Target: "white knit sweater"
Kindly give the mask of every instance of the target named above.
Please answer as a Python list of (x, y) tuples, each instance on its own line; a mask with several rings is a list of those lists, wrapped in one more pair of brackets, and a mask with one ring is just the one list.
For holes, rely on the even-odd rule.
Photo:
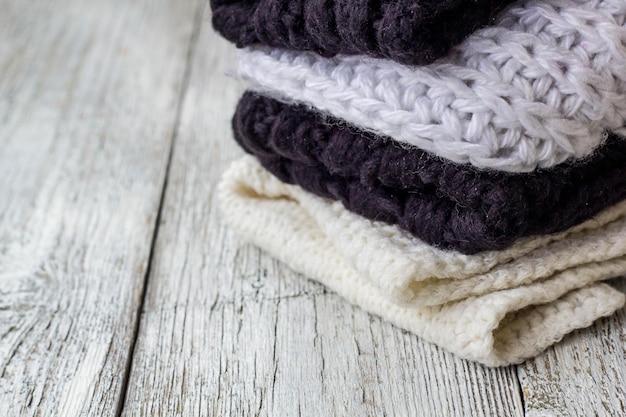
[(549, 167), (569, 159), (587, 156), (603, 142), (605, 130), (626, 134), (626, 0), (527, 0), (505, 12), (496, 26), (481, 30), (472, 35), (449, 57), (426, 67), (408, 67), (391, 61), (358, 56), (342, 56), (328, 59), (309, 52), (290, 51), (265, 47), (246, 48), (240, 53), (239, 72), (267, 94), (283, 100), (303, 102), (355, 125), (418, 147), (459, 163), (470, 163), (478, 167), (517, 172)]
[(326, 285), (351, 302), (463, 357), (492, 366), (497, 366), (520, 362), (539, 353), (573, 330), (588, 326), (597, 318), (611, 314), (624, 304), (624, 295), (599, 281), (626, 274), (626, 203), (619, 204), (585, 223), (560, 234), (522, 240), (508, 250), (470, 255), (438, 250), (406, 234), (396, 227), (369, 221), (344, 209), (341, 203), (322, 199), (293, 186), (282, 183), (262, 168), (254, 158), (247, 156), (233, 164), (225, 174), (219, 189), (223, 214), (230, 226), (247, 240), (259, 246), (294, 269)]

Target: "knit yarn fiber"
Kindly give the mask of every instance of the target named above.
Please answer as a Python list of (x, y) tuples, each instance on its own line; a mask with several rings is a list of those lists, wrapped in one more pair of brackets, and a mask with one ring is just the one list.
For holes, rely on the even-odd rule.
[(219, 196), (226, 222), (247, 240), (259, 246), (294, 269), (327, 286), (351, 302), (463, 357), (491, 366), (499, 366), (520, 362), (539, 353), (575, 329), (588, 326), (597, 318), (611, 314), (624, 305), (624, 295), (599, 281), (626, 273), (626, 203), (621, 203), (601, 213), (593, 219), (562, 233), (521, 240), (507, 250), (468, 255), (436, 249), (401, 231), (397, 227), (367, 220), (344, 209), (340, 203), (326, 200), (280, 181), (262, 168), (253, 157), (247, 156), (233, 164), (225, 174), (219, 188)]
[(363, 54), (380, 58), (386, 58), (406, 64), (427, 64), (446, 54), (452, 46), (458, 44), (471, 32), (493, 23), (497, 14), (514, 0), (384, 0), (375, 2), (359, 0), (211, 0), (213, 27), (227, 39), (241, 47), (259, 43), (269, 46), (298, 50), (314, 51), (323, 56), (329, 57), (339, 54)]
[(548, 168), (572, 158), (581, 158), (592, 154), (605, 138), (605, 130), (626, 134), (626, 0), (527, 0), (504, 10), (497, 25), (480, 30), (471, 35), (449, 56), (428, 66), (408, 67), (392, 61), (358, 56), (322, 57), (314, 53), (261, 47), (249, 47), (240, 52), (239, 73), (254, 84), (255, 88), (283, 100), (305, 103), (359, 127), (420, 148), (458, 163), (469, 163), (477, 167), (514, 172), (529, 172), (537, 167)]
[(549, 169), (523, 174), (511, 174), (494, 171), (480, 171), (469, 165), (460, 165), (442, 159), (413, 147), (400, 147), (394, 141), (368, 133), (361, 132), (334, 119), (325, 117), (302, 106), (292, 106), (248, 92), (240, 100), (233, 121), (234, 138), (245, 150), (258, 158), (264, 167), (284, 182), (297, 185), (320, 196), (341, 201), (347, 209), (370, 219), (395, 224), (424, 241), (443, 249), (454, 249), (467, 254), (506, 248), (521, 237), (562, 231), (588, 219), (604, 209), (626, 198), (626, 140), (614, 135), (589, 159), (577, 164), (563, 164)]

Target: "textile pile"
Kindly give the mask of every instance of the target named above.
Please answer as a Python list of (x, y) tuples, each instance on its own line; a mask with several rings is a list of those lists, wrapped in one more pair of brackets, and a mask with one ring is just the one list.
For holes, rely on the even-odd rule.
[(367, 2), (360, 0), (211, 0), (214, 28), (239, 47), (239, 75), (252, 85), (240, 100), (232, 122), (235, 139), (248, 154), (225, 172), (219, 191), (223, 214), (230, 227), (295, 270), (331, 288), (350, 302), (464, 358), (493, 367), (519, 363), (540, 353), (569, 333), (623, 307), (625, 296), (602, 281), (626, 274), (626, 4), (621, 0), (424, 0)]

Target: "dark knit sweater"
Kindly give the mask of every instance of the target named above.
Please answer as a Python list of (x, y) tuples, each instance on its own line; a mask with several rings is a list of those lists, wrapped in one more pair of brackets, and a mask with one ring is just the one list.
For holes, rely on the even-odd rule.
[(241, 47), (257, 43), (275, 47), (314, 51), (324, 56), (333, 56), (339, 54), (366, 54), (371, 56), (391, 59), (406, 64), (427, 64), (446, 54), (451, 47), (461, 42), (467, 35), (480, 28), (494, 23), (496, 15), (514, 0), (384, 0), (380, 1), (350, 0), (211, 0), (213, 26), (226, 38)]
[(520, 237), (562, 231), (592, 217), (603, 209), (626, 198), (626, 139), (612, 135), (590, 159), (574, 164), (562, 164), (553, 168), (526, 174), (515, 174), (478, 170), (468, 165), (458, 165), (415, 148), (401, 147), (394, 141), (355, 129), (338, 120), (315, 113), (301, 106), (292, 106), (248, 92), (242, 98), (233, 119), (235, 138), (246, 151), (256, 156), (267, 169), (283, 181), (301, 186), (308, 191), (324, 197), (342, 201), (346, 208), (367, 218), (398, 225), (424, 241), (444, 249), (455, 249), (466, 254), (506, 248)]

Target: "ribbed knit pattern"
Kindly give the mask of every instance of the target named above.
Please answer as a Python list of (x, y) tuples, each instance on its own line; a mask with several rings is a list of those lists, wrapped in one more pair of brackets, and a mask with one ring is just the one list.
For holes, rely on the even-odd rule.
[(427, 64), (446, 54), (451, 46), (458, 44), (466, 36), (479, 28), (493, 23), (495, 17), (511, 0), (384, 0), (380, 1), (356, 0), (211, 0), (213, 25), (224, 37), (241, 47), (257, 43), (290, 49), (314, 51), (324, 56), (333, 56), (337, 54), (365, 54), (376, 57), (386, 58), (408, 64)]
[(254, 82), (256, 87), (282, 99), (303, 102), (360, 127), (418, 147), (458, 163), (468, 162), (477, 167), (516, 172), (528, 172), (538, 167), (547, 168), (571, 159), (588, 156), (604, 141), (606, 130), (625, 134), (626, 115), (626, 0), (528, 0), (504, 11), (498, 25), (475, 32), (452, 54), (443, 60), (425, 67), (410, 68), (388, 60), (349, 56), (327, 58), (311, 53), (261, 47), (244, 49), (240, 55), (239, 69), (242, 76)]
[(234, 137), (245, 150), (259, 158), (265, 168), (287, 183), (296, 184), (317, 195), (341, 201), (347, 209), (371, 219), (396, 224), (426, 242), (444, 249), (455, 249), (467, 254), (505, 248), (521, 237), (562, 231), (591, 217), (603, 209), (626, 198), (626, 139), (613, 135), (590, 159), (574, 164), (565, 164), (532, 173), (516, 174), (478, 170), (468, 165), (459, 165), (442, 159), (413, 147), (402, 147), (387, 138), (361, 132), (336, 119), (325, 117), (301, 106), (292, 106), (248, 92), (241, 99), (233, 120)]
[(247, 156), (233, 165), (224, 176), (218, 190), (223, 213), (230, 226), (247, 240), (261, 247), (296, 270), (326, 285), (351, 302), (463, 357), (492, 366), (508, 365), (536, 355), (574, 329), (590, 325), (595, 319), (612, 313), (624, 304), (624, 295), (597, 281), (626, 273), (626, 203), (619, 204), (590, 220), (563, 233), (521, 240), (508, 250), (483, 253), (471, 256), (436, 249), (404, 233), (396, 227), (369, 221), (344, 209), (340, 203), (328, 201), (281, 182), (263, 169), (253, 157)]

